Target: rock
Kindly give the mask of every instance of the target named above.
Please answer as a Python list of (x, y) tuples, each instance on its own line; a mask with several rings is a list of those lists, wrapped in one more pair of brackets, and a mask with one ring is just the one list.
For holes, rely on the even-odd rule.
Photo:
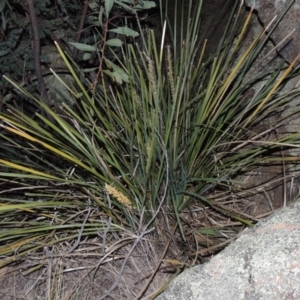
[(245, 230), (239, 238), (220, 253), (214, 257), (207, 263), (193, 267), (179, 275), (161, 295), (156, 298), (158, 300), (177, 299), (184, 300), (216, 300), (220, 299), (225, 300), (259, 300), (257, 299), (267, 300), (300, 299), (300, 200), (288, 207), (281, 210), (258, 224), (252, 228)]
[(300, 3), (294, 3), (299, 1), (281, 0), (246, 0), (245, 2), (247, 6), (252, 7), (253, 5), (258, 12), (258, 17), (261, 23), (266, 27), (276, 15), (277, 17), (273, 24), (275, 24), (280, 18), (284, 12), (284, 11), (288, 9), (287, 13), (283, 17), (283, 18), (271, 37), (275, 45), (280, 45), (277, 49), (278, 53), (283, 57), (289, 62), (292, 62), (297, 56), (300, 52), (299, 50), (300, 42), (300, 31), (295, 29), (299, 27), (300, 9)]

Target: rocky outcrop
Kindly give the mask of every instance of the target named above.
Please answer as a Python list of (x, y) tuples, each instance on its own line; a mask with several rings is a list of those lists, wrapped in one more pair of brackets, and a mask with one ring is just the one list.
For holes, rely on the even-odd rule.
[(165, 292), (156, 298), (158, 300), (169, 300), (173, 299), (188, 300), (259, 300), (257, 299), (269, 300), (300, 299), (300, 200), (298, 202), (276, 213), (250, 229), (245, 230), (240, 237), (223, 251), (210, 260), (208, 263), (191, 268), (180, 275), (172, 282)]
[[(280, 20), (280, 23), (271, 36), (274, 43), (274, 45), (278, 45), (277, 52), (289, 62), (292, 62), (297, 56), (300, 52), (300, 32), (298, 29), (299, 25), (300, 11), (300, 6), (299, 1), (283, 0), (246, 0), (245, 2), (247, 6), (251, 7), (254, 6), (257, 12), (259, 20), (264, 27), (267, 27), (270, 22), (274, 19), (273, 24)], [(283, 16), (283, 15), (287, 9), (287, 13)]]

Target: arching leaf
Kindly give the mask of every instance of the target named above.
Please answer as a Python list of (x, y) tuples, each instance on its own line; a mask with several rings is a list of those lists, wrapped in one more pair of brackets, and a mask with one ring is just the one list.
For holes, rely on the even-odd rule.
[(107, 41), (106, 44), (107, 46), (114, 47), (118, 47), (122, 46), (122, 41), (119, 39), (111, 39)]
[(105, 12), (106, 18), (109, 18), (109, 14), (114, 4), (115, 0), (105, 0)]
[(127, 27), (119, 27), (117, 28), (108, 30), (111, 32), (115, 32), (116, 33), (125, 35), (135, 37), (139, 36), (139, 33)]

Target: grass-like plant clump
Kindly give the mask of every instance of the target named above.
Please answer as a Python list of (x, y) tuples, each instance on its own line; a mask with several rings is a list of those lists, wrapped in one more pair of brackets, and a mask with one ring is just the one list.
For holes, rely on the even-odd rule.
[[(74, 107), (63, 103), (61, 107), (53, 109), (7, 78), (10, 83), (40, 107), (40, 111), (33, 118), (10, 106), (0, 116), (1, 123), (0, 194), (0, 243), (1, 267), (29, 253), (61, 243), (70, 243), (68, 254), (80, 246), (80, 242), (86, 238), (98, 237), (105, 247), (106, 239), (112, 241), (131, 232), (132, 251), (148, 233), (154, 232), (158, 219), (165, 218), (179, 230), (182, 239), (186, 240), (186, 234), (180, 214), (192, 203), (206, 206), (241, 224), (252, 225), (252, 221), (244, 215), (232, 212), (208, 197), (212, 192), (228, 190), (234, 191), (243, 187), (237, 177), (250, 171), (255, 167), (285, 160), (290, 162), (295, 159), (289, 155), (279, 155), (283, 150), (299, 146), (299, 134), (289, 134), (267, 141), (266, 136), (275, 128), (282, 126), (284, 120), (278, 119), (278, 123), (263, 132), (257, 132), (258, 123), (275, 114), (300, 92), (296, 88), (282, 95), (277, 92), (298, 70), (297, 59), (287, 67), (281, 62), (273, 70), (251, 73), (252, 69), (277, 24), (270, 24), (268, 32), (262, 31), (246, 48), (243, 44), (251, 20), (252, 12), (242, 21), (241, 6), (235, 8), (216, 53), (204, 60), (206, 42), (199, 39), (201, 2), (196, 7), (190, 6), (188, 16), (176, 25), (164, 26), (161, 44), (157, 44), (154, 32), (140, 28), (138, 43), (123, 45), (121, 54), (114, 63), (114, 72), (119, 69), (120, 75), (116, 80), (117, 73), (109, 79), (105, 77), (110, 71), (105, 69), (94, 83), (79, 75), (80, 71), (58, 46), (59, 51), (74, 78), (75, 86), (66, 86), (75, 99)], [(255, 93), (248, 92), (259, 85)], [(169, 38), (170, 44), (166, 42), (165, 33)]]

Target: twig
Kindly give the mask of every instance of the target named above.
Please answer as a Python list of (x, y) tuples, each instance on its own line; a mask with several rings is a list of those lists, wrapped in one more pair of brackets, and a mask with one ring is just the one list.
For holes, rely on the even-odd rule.
[(43, 102), (48, 103), (48, 97), (46, 89), (44, 80), (41, 69), (40, 60), (40, 41), (38, 27), (37, 20), (34, 8), (33, 1), (34, 0), (27, 0), (27, 2), (29, 10), (28, 10), (31, 27), (31, 29), (33, 37), (33, 43), (34, 61), (35, 69), (38, 81), (39, 88), (41, 96), (41, 98)]
[(81, 227), (81, 228), (78, 233), (78, 237), (76, 242), (75, 243), (66, 253), (67, 254), (71, 253), (71, 252), (77, 248), (80, 242), (81, 238), (84, 228), (85, 225), (90, 214), (91, 210), (91, 209), (89, 206), (88, 212), (84, 221)]
[(154, 230), (154, 228), (152, 228), (148, 230), (143, 230), (139, 236), (136, 239), (133, 245), (126, 256), (119, 273), (118, 277), (110, 288), (99, 300), (105, 299), (110, 293), (112, 291), (113, 291), (118, 284), (120, 280), (122, 274), (129, 258), (135, 248), (140, 241), (144, 236), (148, 234)]
[[(280, 147), (280, 153), (282, 157), (282, 162), (283, 178), (283, 207), (286, 207), (287, 203), (287, 187), (286, 174), (286, 170), (285, 159), (283, 147)], [(276, 130), (275, 129), (275, 134), (278, 141), (278, 135)]]
[[(76, 33), (75, 40), (76, 43), (79, 43), (80, 41), (81, 35), (84, 25), (84, 24), (86, 17), (88, 9), (88, 5), (90, 1), (86, 1), (88, 0), (84, 1), (84, 5), (82, 13), (80, 22), (79, 27)], [(73, 49), (73, 53), (72, 55), (74, 60), (76, 60), (78, 55), (78, 51), (79, 51), (75, 46)]]
[(152, 281), (158, 270), (164, 258), (169, 247), (170, 243), (177, 228), (177, 223), (176, 226), (175, 226), (171, 236), (168, 241), (166, 246), (156, 266), (156, 267), (152, 273), (152, 274), (149, 279), (143, 287), (142, 289), (137, 296), (136, 299), (141, 299), (141, 298), (144, 294)]

